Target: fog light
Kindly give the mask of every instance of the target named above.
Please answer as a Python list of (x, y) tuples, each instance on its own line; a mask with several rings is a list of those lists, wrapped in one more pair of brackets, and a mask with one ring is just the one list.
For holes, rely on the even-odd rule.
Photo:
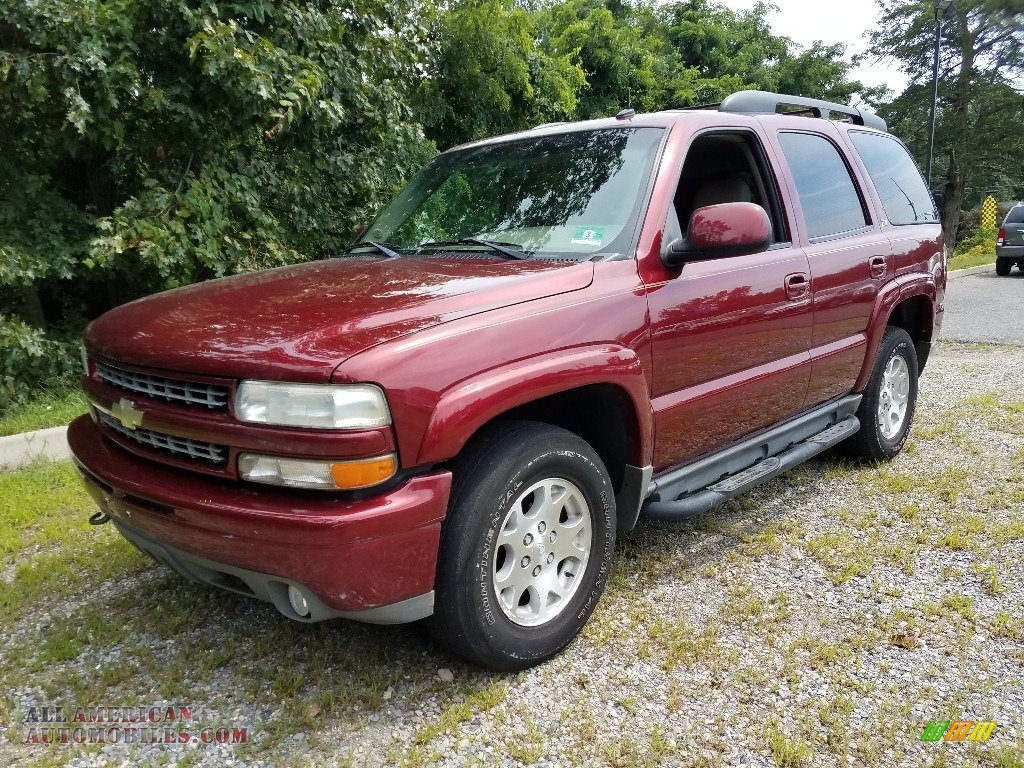
[(289, 602), (293, 610), (301, 617), (307, 617), (311, 614), (306, 600), (300, 591), (293, 586), (289, 585), (288, 590), (288, 596)]

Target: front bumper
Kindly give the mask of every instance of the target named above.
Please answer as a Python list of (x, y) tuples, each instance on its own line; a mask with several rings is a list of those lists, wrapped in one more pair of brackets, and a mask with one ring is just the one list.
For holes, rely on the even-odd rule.
[[(312, 621), (339, 616), (378, 623), (397, 623), (419, 619), (431, 613), (441, 523), (445, 515), (451, 483), (449, 471), (414, 477), (378, 496), (357, 500), (340, 499), (315, 492), (298, 492), (203, 476), (141, 459), (104, 439), (88, 415), (72, 421), (67, 434), (69, 446), (91, 496), (125, 537), (149, 555), (188, 578), (269, 601), (289, 618)], [(296, 587), (307, 599), (311, 616), (302, 618), (288, 605), (287, 587)]]

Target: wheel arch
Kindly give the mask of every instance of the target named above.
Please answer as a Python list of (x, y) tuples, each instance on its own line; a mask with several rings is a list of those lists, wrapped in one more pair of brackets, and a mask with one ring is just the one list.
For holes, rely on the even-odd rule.
[[(418, 464), (443, 463), (457, 456), (476, 433), (500, 420), (529, 420), (564, 428), (589, 443), (604, 463), (622, 507), (619, 513), (622, 530), (630, 530), (635, 524), (640, 502), (628, 497), (647, 492), (642, 469), (650, 465), (653, 449), (653, 421), (647, 385), (640, 361), (632, 350), (593, 347), (566, 351), (500, 367), (463, 382), (443, 394), (430, 419), (418, 454)], [(630, 493), (620, 494), (627, 485)]]
[(900, 327), (907, 331), (913, 341), (918, 360), (918, 375), (925, 369), (933, 339), (935, 312), (934, 307), (936, 295), (935, 284), (924, 279), (916, 279), (912, 281), (892, 283), (887, 290), (880, 291), (868, 330), (867, 354), (853, 391), (861, 392), (867, 384), (886, 328), (890, 326)]
[(923, 372), (928, 358), (932, 340), (934, 324), (934, 308), (933, 301), (923, 294), (917, 294), (901, 300), (893, 309), (888, 318), (887, 325), (903, 328), (911, 338), (914, 344), (918, 360), (918, 374)]

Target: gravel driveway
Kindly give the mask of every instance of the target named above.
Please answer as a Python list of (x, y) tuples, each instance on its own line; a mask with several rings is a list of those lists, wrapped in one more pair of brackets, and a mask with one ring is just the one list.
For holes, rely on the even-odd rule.
[[(445, 656), (415, 627), (372, 627), (342, 621), (310, 626), (287, 622), (266, 605), (192, 585), (149, 565), (121, 566), (101, 583), (58, 600), (48, 598), (0, 627), (0, 673), (3, 685), (0, 765), (226, 765), (871, 766), (1024, 766), (1024, 514), (1024, 348), (947, 344), (936, 353), (922, 382), (917, 425), (908, 450), (888, 466), (851, 467), (830, 456), (806, 464), (697, 523), (648, 525), (621, 539), (609, 590), (581, 638), (553, 662), (513, 676), (484, 673)], [(247, 728), (247, 745), (26, 746), (29, 706), (192, 706), (196, 726)], [(988, 743), (922, 743), (919, 737), (930, 720), (997, 721)], [(95, 533), (96, 552), (119, 551), (120, 542), (107, 526)]]
[(987, 342), (1024, 346), (1024, 273), (1014, 268), (1008, 277), (998, 277), (993, 270), (965, 276), (949, 281), (945, 302), (945, 315), (942, 337), (947, 340)]

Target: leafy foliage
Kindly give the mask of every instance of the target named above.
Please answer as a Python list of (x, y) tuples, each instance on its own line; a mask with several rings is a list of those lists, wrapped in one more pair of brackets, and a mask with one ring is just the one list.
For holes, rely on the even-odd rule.
[(0, 18), (0, 105), (6, 121), (0, 146), (0, 297), (35, 326), (80, 326), (82, 318), (139, 294), (242, 270), (262, 268), (326, 254), (346, 241), (352, 229), (431, 152), (409, 107), (408, 90), (426, 51), (413, 0), (347, 0), (343, 2), (160, 2), (156, 0), (43, 1), (9, 4)]
[(42, 330), (29, 326), (22, 320), (0, 314), (0, 408), (4, 408), (13, 403), (24, 403), (29, 397), (29, 388), (46, 386), (57, 380), (65, 379), (80, 367), (77, 345), (62, 343), (47, 338)]
[[(940, 42), (939, 95), (935, 141), (935, 179), (943, 178), (941, 189), (943, 226), (948, 247), (955, 241), (966, 188), (971, 185), (1004, 188), (1005, 193), (1024, 193), (1024, 135), (1019, 129), (1024, 120), (1024, 95), (1015, 88), (1016, 79), (1024, 75), (1024, 5), (1017, 0), (956, 0), (943, 19)], [(871, 52), (879, 58), (893, 58), (912, 79), (909, 88), (881, 110), (892, 130), (905, 139), (923, 167), (927, 162), (936, 20), (933, 4), (919, 0), (879, 0), (883, 15), (879, 29), (871, 34)]]
[(417, 110), (428, 136), (443, 148), (499, 133), (525, 129), (544, 122), (571, 119), (577, 106), (577, 95), (584, 83), (584, 74), (573, 53), (555, 54), (538, 47), (536, 17), (510, 0), (465, 0), (444, 13), (436, 12), (431, 25), (430, 75), (422, 83), (416, 102)]

